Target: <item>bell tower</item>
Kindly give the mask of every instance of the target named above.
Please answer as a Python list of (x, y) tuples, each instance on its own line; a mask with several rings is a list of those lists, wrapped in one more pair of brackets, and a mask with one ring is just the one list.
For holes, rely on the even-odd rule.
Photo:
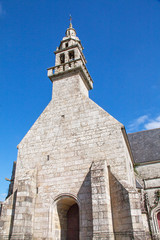
[[(65, 78), (66, 78), (67, 81), (72, 75), (72, 84), (74, 85), (75, 84), (74, 80), (76, 81), (78, 77), (80, 82), (81, 81), (83, 82), (79, 83), (79, 87), (81, 85), (80, 89), (79, 89), (81, 92), (83, 87), (83, 94), (88, 95), (88, 91), (93, 88), (93, 81), (86, 67), (86, 60), (83, 54), (83, 47), (80, 40), (79, 39), (76, 35), (76, 32), (72, 25), (71, 18), (69, 27), (66, 31), (65, 35), (59, 45), (54, 53), (55, 53), (55, 66), (53, 67), (48, 68), (48, 76), (53, 83), (53, 96), (55, 95), (54, 82), (59, 81)], [(73, 76), (75, 76), (75, 79), (73, 79)], [(71, 88), (72, 86), (68, 86)]]

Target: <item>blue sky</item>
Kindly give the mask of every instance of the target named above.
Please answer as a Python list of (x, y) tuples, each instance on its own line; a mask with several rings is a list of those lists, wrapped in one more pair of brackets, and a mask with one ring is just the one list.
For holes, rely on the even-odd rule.
[(4, 196), (7, 192), (8, 184), (4, 179), (6, 177), (10, 178), (13, 162), (17, 157), (17, 151), (16, 147), (38, 117), (50, 100), (52, 88), (50, 80), (47, 77), (47, 68), (54, 65), (54, 56), (53, 52), (59, 44), (65, 33), (65, 31), (69, 24), (69, 15), (72, 14), (73, 24), (78, 36), (81, 40), (84, 47), (84, 54), (87, 60), (87, 67), (94, 81), (94, 89), (90, 92), (90, 96), (93, 100), (117, 119), (124, 124), (128, 132), (133, 132), (158, 127), (160, 127), (160, 110), (159, 106), (160, 98), (160, 72), (159, 68), (160, 58), (160, 1), (156, 0), (83, 0), (80, 1), (66, 0), (0, 0), (0, 124), (1, 128), (0, 135), (0, 200), (3, 200)]

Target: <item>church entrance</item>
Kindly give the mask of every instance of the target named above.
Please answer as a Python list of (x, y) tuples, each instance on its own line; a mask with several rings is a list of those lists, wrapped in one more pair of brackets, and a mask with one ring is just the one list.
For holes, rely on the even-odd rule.
[(69, 209), (67, 213), (67, 240), (79, 240), (79, 208), (77, 204), (73, 204), (75, 205), (72, 205)]
[(51, 212), (51, 218), (50, 216), (51, 222), (50, 220), (51, 225), (50, 226), (51, 236), (55, 238), (52, 239), (61, 240), (79, 240), (80, 225), (79, 216), (79, 207), (76, 200), (72, 197), (68, 196), (60, 196), (56, 201), (53, 209)]

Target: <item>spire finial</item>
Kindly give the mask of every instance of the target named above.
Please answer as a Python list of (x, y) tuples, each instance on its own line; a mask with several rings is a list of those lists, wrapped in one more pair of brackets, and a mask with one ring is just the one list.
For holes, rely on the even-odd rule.
[(72, 28), (72, 17), (70, 13), (70, 20), (69, 18), (70, 22), (69, 28)]

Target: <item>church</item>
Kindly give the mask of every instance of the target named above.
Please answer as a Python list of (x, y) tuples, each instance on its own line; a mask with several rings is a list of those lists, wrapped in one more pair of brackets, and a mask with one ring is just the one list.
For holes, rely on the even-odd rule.
[(123, 125), (89, 98), (89, 92), (93, 87), (93, 81), (86, 67), (86, 60), (83, 54), (83, 47), (71, 23), (55, 52), (55, 66), (48, 69), (48, 76), (53, 84), (52, 99), (48, 105), (18, 145), (18, 157), (14, 165), (7, 198), (1, 205), (0, 212), (0, 239), (20, 240), (137, 240), (160, 239), (160, 129), (151, 130), (127, 135)]

